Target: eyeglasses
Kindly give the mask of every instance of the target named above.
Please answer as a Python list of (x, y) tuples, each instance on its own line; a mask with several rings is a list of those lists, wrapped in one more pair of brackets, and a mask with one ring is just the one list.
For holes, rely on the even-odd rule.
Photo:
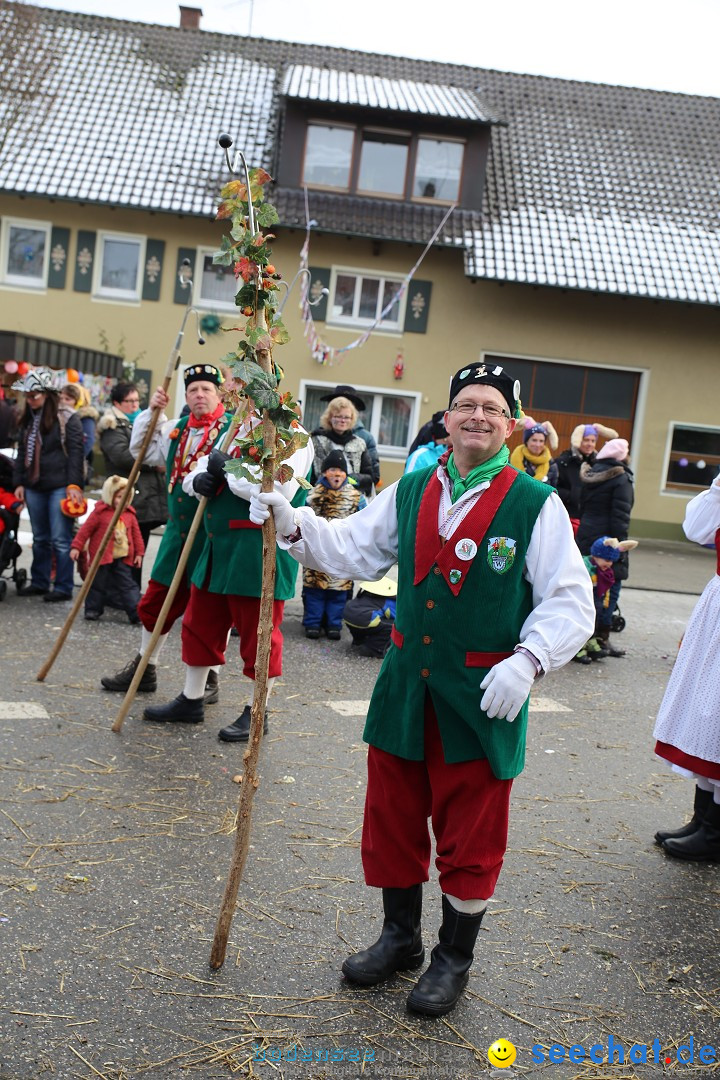
[(348, 415), (337, 415), (332, 416), (330, 420), (336, 420), (345, 421), (349, 422), (352, 421), (352, 417)]
[(449, 411), (457, 411), (462, 417), (467, 418), (473, 415), (478, 409), (482, 411), (485, 417), (494, 418), (504, 417), (510, 419), (509, 413), (496, 404), (485, 404), (469, 402), (461, 402), (452, 405)]
[(127, 404), (138, 405), (140, 400), (137, 396), (135, 397), (127, 397), (123, 400), (123, 404)]

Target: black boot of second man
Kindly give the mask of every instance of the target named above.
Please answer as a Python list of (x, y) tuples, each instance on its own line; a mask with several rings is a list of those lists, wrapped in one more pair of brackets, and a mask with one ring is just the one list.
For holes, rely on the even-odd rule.
[(443, 1016), (455, 1007), (467, 984), (474, 955), (474, 948), (485, 911), (475, 915), (463, 913), (455, 909), (444, 894), (442, 900), (443, 921), (439, 931), (439, 942), (432, 951), (430, 965), (420, 978), (407, 1000), (408, 1011), (431, 1017)]

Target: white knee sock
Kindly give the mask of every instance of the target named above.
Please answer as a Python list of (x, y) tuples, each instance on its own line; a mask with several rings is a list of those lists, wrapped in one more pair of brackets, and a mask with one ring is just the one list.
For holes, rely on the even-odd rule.
[[(161, 652), (167, 640), (168, 635), (167, 633), (160, 636), (157, 643), (152, 656), (148, 661), (148, 666), (155, 666), (159, 658)], [(149, 646), (153, 631), (146, 630), (143, 626), (141, 634), (141, 642), (139, 650), (140, 655), (144, 656)]]
[(208, 674), (210, 668), (206, 666), (195, 666), (185, 665), (185, 684), (183, 692), (185, 697), (189, 699), (198, 699), (203, 698)]
[(215, 672), (216, 675), (218, 675), (222, 665), (219, 664), (217, 665), (210, 666), (209, 670)]
[[(254, 680), (250, 680), (250, 689), (248, 703), (252, 708), (254, 697)], [(276, 680), (275, 676), (267, 679), (267, 696), (269, 697)]]
[(487, 904), (487, 899), (476, 899), (462, 900), (449, 894), (444, 894), (454, 909), (464, 914), (473, 915), (478, 915), (485, 911)]

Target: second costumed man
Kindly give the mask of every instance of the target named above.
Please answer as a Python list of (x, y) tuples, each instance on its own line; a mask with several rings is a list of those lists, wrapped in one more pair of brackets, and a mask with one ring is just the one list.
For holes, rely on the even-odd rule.
[[(183, 691), (167, 705), (147, 707), (143, 716), (146, 721), (160, 723), (174, 722), (197, 723), (204, 721), (204, 689), (211, 666), (224, 664), (228, 636), (233, 625), (237, 629), (244, 676), (248, 679), (246, 705), (236, 720), (219, 731), (221, 741), (248, 741), (254, 678), (262, 576), (262, 528), (250, 520), (249, 499), (260, 490), (260, 467), (248, 466), (248, 472), (257, 472), (258, 484), (224, 472), (225, 461), (237, 454), (239, 441), (247, 437), (250, 428), (241, 425), (229, 455), (217, 449), (198, 462), (196, 469), (182, 480), (185, 494), (210, 499), (204, 518), (204, 543), (192, 573), (189, 603), (182, 622), (182, 656), (185, 666), (185, 685)], [(268, 694), (282, 670), (283, 633), (281, 628), (285, 601), (294, 597), (298, 565), (286, 552), (276, 550), (276, 571), (268, 685)], [(309, 472), (314, 455), (311, 442), (290, 456), (285, 463), (293, 469), (293, 478), (274, 488), (296, 508), (305, 502), (305, 493), (296, 480)]]

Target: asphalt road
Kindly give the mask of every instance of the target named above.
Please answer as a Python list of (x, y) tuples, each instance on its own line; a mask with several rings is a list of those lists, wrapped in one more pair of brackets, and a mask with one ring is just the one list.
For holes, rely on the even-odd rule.
[[(99, 678), (133, 656), (138, 634), (119, 613), (91, 625), (80, 620), (44, 684), (35, 679), (67, 610), (10, 592), (0, 607), (0, 644), (3, 745), (0, 793), (2, 959), (0, 1080), (269, 1077), (458, 1080), (481, 1076), (646, 1077), (692, 1071), (674, 1062), (679, 1045), (719, 1045), (718, 868), (672, 862), (652, 843), (654, 829), (687, 821), (693, 786), (669, 773), (652, 753), (652, 724), (686, 619), (695, 601), (695, 577), (684, 594), (628, 589), (620, 600), (628, 628), (613, 638), (629, 655), (585, 668), (572, 663), (534, 690), (527, 767), (514, 786), (510, 849), (480, 937), (468, 993), (452, 1015), (432, 1022), (409, 1016), (404, 1007), (412, 979), (398, 976), (381, 989), (361, 991), (346, 986), (338, 973), (345, 954), (376, 939), (381, 923), (379, 895), (362, 884), (359, 847), (364, 788), (363, 703), (369, 698), (380, 663), (350, 655), (348, 642), (309, 642), (302, 637), (297, 601), (287, 610), (285, 673), (271, 700), (270, 732), (263, 742), (251, 848), (223, 969), (213, 974), (207, 961), (230, 858), (242, 749), (218, 742), (215, 732), (244, 705), (242, 676), (234, 654), (221, 676), (221, 704), (208, 708), (203, 727), (159, 729), (141, 722), (137, 705), (119, 736), (109, 730), (121, 697), (99, 691)], [(548, 1048), (578, 1046), (602, 1058), (611, 1038), (628, 1053), (632, 1044), (646, 1044), (659, 1063), (614, 1065), (547, 1061)], [(179, 693), (182, 678), (177, 629), (161, 661), (159, 702)], [(434, 876), (425, 890), (424, 936), (431, 948), (439, 922), (439, 896)], [(505, 1070), (489, 1066), (487, 1047), (501, 1036), (516, 1045), (517, 1061)]]

